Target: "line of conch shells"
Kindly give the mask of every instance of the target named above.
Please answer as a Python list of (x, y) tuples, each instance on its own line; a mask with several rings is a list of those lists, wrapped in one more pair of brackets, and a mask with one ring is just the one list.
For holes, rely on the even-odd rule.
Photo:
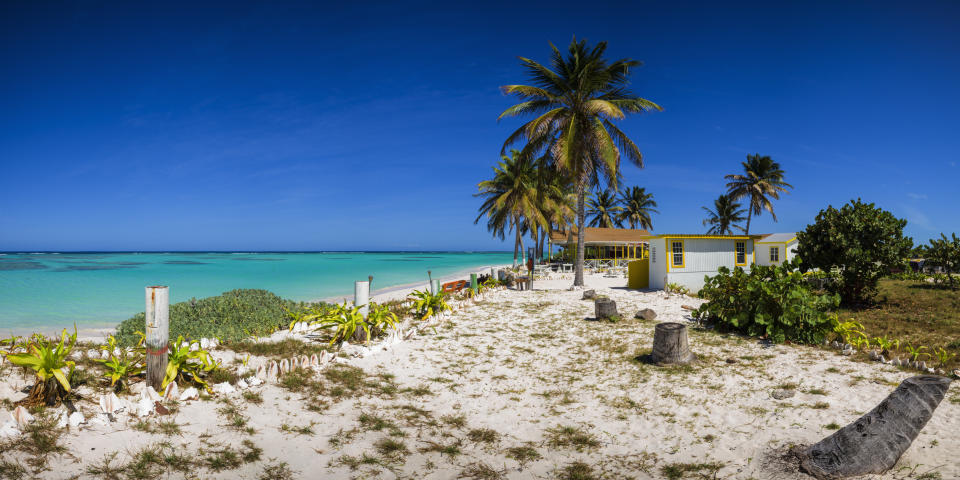
[(278, 362), (273, 360), (267, 364), (258, 366), (255, 372), (254, 379), (271, 382), (277, 380), (279, 376), (299, 368), (303, 368), (322, 369), (335, 360), (336, 354), (321, 350), (320, 354), (313, 354), (310, 356), (303, 355), (299, 357), (294, 356), (288, 359), (282, 359)]

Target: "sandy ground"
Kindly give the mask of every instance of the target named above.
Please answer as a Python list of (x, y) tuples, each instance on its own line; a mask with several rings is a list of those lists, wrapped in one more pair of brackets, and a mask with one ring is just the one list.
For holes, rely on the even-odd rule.
[[(436, 479), (667, 478), (674, 471), (686, 471), (684, 478), (756, 479), (806, 478), (781, 458), (791, 445), (812, 443), (832, 433), (830, 424), (846, 425), (875, 406), (912, 372), (880, 364), (856, 362), (824, 348), (766, 345), (751, 339), (696, 329), (682, 306), (698, 306), (699, 299), (624, 289), (625, 280), (590, 276), (587, 286), (613, 298), (625, 319), (616, 323), (592, 321), (593, 303), (581, 300), (582, 291), (568, 291), (569, 279), (538, 282), (534, 291), (497, 291), (384, 350), (369, 351), (361, 358), (351, 356), (311, 375), (317, 388), (298, 391), (272, 382), (240, 392), (173, 404), (175, 414), (143, 420), (155, 433), (135, 430), (138, 418), (121, 413), (113, 423), (93, 425), (99, 393), (83, 387), (89, 400), (77, 403), (89, 422), (63, 435), (67, 451), (50, 456), (38, 478), (381, 478)], [(861, 478), (960, 478), (960, 389), (956, 381), (928, 424), (891, 472)], [(636, 360), (650, 348), (655, 324), (661, 321), (689, 322), (691, 347), (701, 359), (691, 367), (659, 367)], [(144, 449), (185, 454), (199, 462), (183, 473), (170, 461), (149, 476), (135, 476)], [(16, 399), (32, 380), (3, 367), (0, 398)], [(0, 460), (26, 465), (31, 454), (9, 447)], [(656, 321), (633, 320), (633, 314), (644, 307), (657, 312)], [(770, 394), (780, 387), (793, 387), (796, 396), (777, 401)], [(215, 356), (230, 365), (236, 354), (217, 348)], [(160, 424), (178, 424), (179, 432), (161, 432)], [(114, 477), (102, 474), (105, 464), (120, 468)], [(239, 460), (223, 464), (224, 453), (233, 450)], [(12, 406), (8, 401), (0, 410), (0, 425)], [(253, 368), (269, 359), (255, 356), (248, 364)], [(360, 376), (360, 382), (345, 383), (344, 376)]]

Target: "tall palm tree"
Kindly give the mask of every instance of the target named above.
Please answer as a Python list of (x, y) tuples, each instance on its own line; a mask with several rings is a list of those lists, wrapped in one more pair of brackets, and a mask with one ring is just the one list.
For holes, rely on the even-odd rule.
[(511, 150), (510, 156), (502, 155), (502, 160), (494, 169), (493, 179), (483, 181), (478, 184), (479, 193), (474, 195), (485, 199), (479, 210), (479, 214), (475, 221), (475, 225), (482, 217), (487, 216), (487, 229), (503, 240), (507, 231), (513, 231), (515, 236), (514, 255), (514, 265), (517, 264), (519, 253), (523, 248), (522, 237), (534, 224), (543, 225), (547, 221), (543, 214), (543, 209), (539, 206), (543, 199), (541, 193), (537, 189), (537, 171), (535, 163), (515, 150)]
[(606, 228), (619, 227), (621, 224), (618, 219), (622, 209), (617, 203), (615, 194), (608, 190), (602, 190), (595, 193), (596, 194), (587, 200), (587, 215), (592, 217), (588, 226)]
[(619, 200), (622, 207), (622, 209), (618, 217), (619, 222), (627, 221), (631, 229), (641, 228), (651, 230), (652, 226), (651, 213), (660, 213), (654, 208), (657, 207), (657, 202), (653, 200), (653, 194), (646, 192), (644, 187), (639, 187), (635, 186), (622, 192)]
[(705, 206), (701, 208), (707, 212), (707, 219), (703, 220), (703, 225), (710, 225), (707, 234), (720, 235), (726, 235), (733, 234), (734, 228), (744, 233), (744, 228), (736, 224), (746, 219), (743, 215), (745, 210), (741, 208), (741, 204), (736, 202), (728, 195), (720, 195), (714, 202), (714, 211)]
[(777, 221), (770, 198), (779, 200), (779, 194), (785, 192), (793, 186), (784, 181), (784, 173), (779, 164), (771, 159), (771, 157), (756, 154), (747, 156), (747, 161), (742, 163), (744, 174), (736, 174), (726, 175), (725, 178), (730, 181), (727, 185), (729, 195), (735, 200), (743, 198), (748, 198), (748, 213), (745, 233), (749, 234), (752, 215), (759, 215), (766, 209), (772, 216), (774, 221)]
[(609, 62), (604, 58), (607, 42), (601, 42), (591, 49), (585, 41), (573, 38), (565, 56), (553, 44), (549, 67), (527, 58), (520, 59), (530, 78), (532, 85), (508, 85), (501, 88), (505, 94), (514, 95), (521, 101), (504, 111), (499, 118), (527, 115), (536, 116), (509, 136), (505, 142), (502, 151), (525, 138), (524, 153), (532, 155), (548, 150), (554, 167), (572, 176), (577, 196), (577, 253), (575, 263), (575, 286), (583, 286), (585, 199), (593, 179), (606, 178), (610, 187), (614, 187), (619, 173), (621, 157), (642, 168), (644, 159), (636, 144), (613, 123), (629, 114), (663, 109), (658, 105), (635, 95), (627, 89), (631, 69), (642, 65), (639, 61), (624, 59)]

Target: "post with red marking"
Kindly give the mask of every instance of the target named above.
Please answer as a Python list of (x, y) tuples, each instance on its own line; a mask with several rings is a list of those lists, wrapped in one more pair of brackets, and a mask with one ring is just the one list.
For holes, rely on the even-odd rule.
[(162, 393), (161, 386), (168, 362), (169, 320), (169, 292), (167, 286), (149, 286), (145, 288), (146, 298), (145, 316), (146, 330), (146, 382), (156, 390)]

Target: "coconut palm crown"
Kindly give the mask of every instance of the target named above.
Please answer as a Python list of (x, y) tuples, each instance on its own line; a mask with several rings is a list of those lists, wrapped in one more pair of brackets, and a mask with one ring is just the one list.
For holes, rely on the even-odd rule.
[(784, 173), (779, 164), (771, 159), (771, 157), (756, 154), (747, 156), (747, 162), (741, 162), (744, 170), (743, 175), (737, 174), (726, 175), (725, 178), (730, 181), (727, 185), (729, 195), (734, 200), (747, 198), (747, 221), (745, 233), (749, 234), (752, 215), (760, 215), (764, 209), (770, 213), (775, 222), (777, 219), (770, 199), (779, 199), (779, 194), (786, 191), (793, 186), (784, 181)]
[(505, 140), (502, 152), (518, 142), (526, 141), (522, 154), (536, 156), (540, 152), (549, 151), (554, 167), (568, 174), (573, 180), (577, 196), (577, 248), (574, 286), (583, 286), (585, 198), (593, 179), (606, 178), (609, 187), (615, 187), (622, 156), (642, 169), (643, 157), (637, 145), (614, 123), (630, 114), (662, 109), (659, 105), (634, 95), (628, 88), (631, 69), (640, 66), (641, 62), (629, 59), (609, 61), (603, 57), (608, 45), (604, 41), (591, 48), (586, 41), (573, 38), (565, 55), (553, 44), (549, 67), (522, 56), (520, 60), (529, 76), (531, 85), (509, 85), (502, 87), (503, 93), (516, 96), (521, 101), (505, 110), (499, 117), (534, 116)]
[(720, 195), (714, 202), (714, 209), (712, 210), (706, 206), (701, 208), (707, 212), (707, 218), (703, 221), (703, 225), (710, 226), (706, 234), (719, 235), (732, 235), (734, 228), (744, 233), (745, 229), (736, 224), (746, 219), (743, 215), (745, 211), (740, 204), (731, 199), (730, 195)]
[(621, 223), (618, 218), (622, 211), (622, 207), (618, 206), (614, 193), (608, 190), (597, 191), (596, 194), (587, 201), (587, 214), (591, 219), (588, 226), (606, 228), (620, 227)]
[(620, 222), (626, 221), (632, 229), (641, 228), (651, 230), (652, 226), (651, 213), (660, 213), (656, 210), (657, 202), (653, 200), (653, 194), (645, 192), (645, 188), (635, 186), (622, 192), (619, 200), (622, 207), (618, 217)]

